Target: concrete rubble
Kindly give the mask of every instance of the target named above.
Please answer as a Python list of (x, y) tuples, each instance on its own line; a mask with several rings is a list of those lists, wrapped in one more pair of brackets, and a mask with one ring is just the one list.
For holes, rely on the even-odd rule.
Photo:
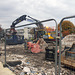
[[(49, 61), (45, 60), (45, 52), (42, 52), (37, 54), (31, 53), (31, 52), (24, 49), (23, 44), (22, 45), (12, 46), (14, 47), (9, 46), (7, 47), (11, 47), (7, 49), (7, 61), (10, 61), (8, 60), (13, 61), (11, 60), (15, 61), (18, 60), (19, 61), (20, 59), (21, 63), (22, 64), (15, 64), (15, 66), (11, 66), (12, 71), (17, 75), (55, 75), (55, 63), (53, 61)], [(62, 64), (61, 71), (61, 75), (75, 75), (75, 71), (73, 70), (67, 69), (69, 68), (64, 68)], [(4, 62), (1, 60), (4, 58), (4, 54), (0, 56), (0, 61)], [(2, 51), (4, 51), (3, 49)]]
[(75, 34), (71, 34), (66, 36), (62, 39), (62, 46), (64, 46), (71, 47), (74, 42), (75, 44)]
[[(16, 75), (55, 75), (55, 66), (54, 68), (55, 63), (53, 61), (49, 61), (43, 60), (38, 61), (38, 59), (28, 58), (30, 57), (26, 55), (22, 56), (24, 55), (19, 55), (13, 54), (12, 56), (10, 55), (11, 60), (12, 59), (15, 58), (14, 60), (17, 61), (15, 59), (20, 60), (23, 62), (20, 64), (14, 65), (16, 66), (12, 66), (14, 72), (15, 71), (16, 71)], [(72, 71), (68, 70), (64, 69), (66, 68), (61, 68), (61, 75), (71, 75), (68, 73), (70, 73), (73, 75), (75, 74), (74, 70), (73, 73), (70, 72)], [(9, 58), (9, 55), (7, 55), (8, 56)], [(13, 57), (14, 58), (12, 58), (12, 57)], [(19, 58), (18, 59), (18, 57), (19, 57)], [(38, 63), (39, 63), (39, 64), (38, 65)]]

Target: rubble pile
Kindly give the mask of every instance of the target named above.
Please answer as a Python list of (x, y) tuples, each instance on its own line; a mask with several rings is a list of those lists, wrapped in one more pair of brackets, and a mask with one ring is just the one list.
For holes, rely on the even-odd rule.
[[(22, 46), (18, 45), (6, 45), (7, 50), (8, 49), (13, 48), (20, 48), (20, 47), (24, 48), (24, 44), (20, 45)], [(4, 42), (1, 46), (2, 51), (4, 48)]]
[(42, 49), (43, 52), (45, 52), (45, 49), (48, 45), (44, 40), (43, 38), (40, 38), (38, 41), (39, 44), (41, 49)]
[(73, 34), (65, 36), (62, 40), (62, 46), (66, 46), (71, 47), (74, 42), (75, 44), (75, 34)]
[[(28, 53), (27, 55), (27, 53), (24, 55), (16, 55), (18, 54), (7, 55), (8, 58), (7, 61), (9, 60), (11, 61), (12, 60), (17, 61), (15, 60), (19, 60), (23, 63), (19, 64), (15, 65), (16, 66), (11, 66), (13, 70), (13, 72), (16, 72), (16, 75), (55, 75), (55, 66), (54, 68), (55, 64), (53, 61), (48, 61), (44, 60), (44, 54), (42, 53), (40, 53), (36, 55), (37, 54)], [(71, 71), (67, 69), (63, 68), (61, 68), (61, 75), (74, 75), (74, 71)], [(11, 58), (12, 59), (10, 59), (10, 58)]]
[[(24, 55), (20, 55), (12, 54), (13, 55), (8, 55), (8, 57), (12, 58), (11, 61), (12, 59), (16, 61), (17, 60), (19, 60), (23, 62), (20, 64), (15, 65), (17, 66), (12, 66), (13, 71), (17, 72), (16, 73), (16, 75), (55, 75), (55, 66), (54, 68), (55, 63), (52, 61), (47, 61), (41, 58), (40, 60), (39, 58), (37, 59), (36, 60), (37, 56), (33, 56), (35, 55), (34, 53), (32, 57), (28, 58), (30, 57), (26, 55), (22, 56)], [(61, 75), (74, 75), (74, 72), (73, 72), (69, 70), (64, 69), (66, 68), (61, 68)], [(40, 55), (39, 53), (38, 55)], [(33, 58), (34, 58), (34, 59), (33, 60)], [(71, 74), (71, 72), (72, 72), (72, 73)]]
[[(12, 46), (15, 48), (11, 48), (7, 49), (7, 60), (6, 58), (7, 62), (10, 61), (11, 62), (12, 61), (16, 61), (14, 62), (18, 61), (22, 61), (21, 62), (20, 64), (15, 64), (15, 66), (13, 66), (9, 64), (10, 65), (13, 72), (17, 75), (55, 75), (55, 63), (53, 61), (49, 61), (45, 60), (45, 52), (43, 52), (35, 54), (30, 52), (31, 51), (25, 50), (23, 47), (22, 49), (23, 45), (17, 45), (17, 48), (16, 46)], [(75, 75), (75, 72), (71, 70), (63, 68), (62, 66), (61, 69), (61, 75)], [(2, 56), (5, 57), (3, 55), (1, 56), (0, 57), (1, 57), (0, 60), (1, 61)]]

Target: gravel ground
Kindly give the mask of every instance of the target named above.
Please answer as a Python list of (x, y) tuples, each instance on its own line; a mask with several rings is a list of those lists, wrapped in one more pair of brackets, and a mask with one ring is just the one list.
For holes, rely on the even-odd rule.
[[(55, 66), (54, 68), (55, 64), (53, 61), (49, 61), (45, 60), (45, 52), (43, 52), (36, 54), (32, 53), (28, 50), (25, 50), (23, 46), (24, 45), (18, 45), (16, 46), (7, 46), (7, 61), (10, 61), (8, 60), (13, 61), (11, 60), (16, 61), (17, 60), (21, 61), (21, 64), (18, 64), (14, 66), (11, 65), (11, 69), (12, 68), (14, 73), (16, 73), (16, 75), (25, 75), (23, 74), (27, 73), (27, 75), (56, 75), (54, 74), (55, 72)], [(75, 71), (71, 69), (67, 68), (65, 68), (62, 64), (61, 66), (61, 75), (75, 75)], [(2, 50), (2, 52), (0, 56), (0, 61), (4, 62), (4, 50)]]

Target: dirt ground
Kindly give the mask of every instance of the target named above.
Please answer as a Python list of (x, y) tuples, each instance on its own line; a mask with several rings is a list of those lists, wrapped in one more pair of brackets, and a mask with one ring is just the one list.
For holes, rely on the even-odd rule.
[[(21, 72), (25, 72), (23, 71), (24, 67), (25, 67), (29, 68), (31, 72), (30, 75), (54, 75), (55, 71), (55, 62), (51, 61), (45, 60), (45, 52), (37, 53), (38, 54), (31, 53), (31, 51), (30, 50), (26, 50), (24, 49), (24, 45), (22, 45), (24, 44), (20, 45), (14, 46), (16, 45), (12, 46), (7, 46), (6, 55), (8, 56), (6, 57), (7, 59), (5, 60), (9, 61), (13, 61), (11, 60), (16, 61), (17, 60), (21, 61), (21, 64), (17, 64), (13, 66), (9, 64), (10, 65), (13, 72), (17, 75), (21, 75)], [(61, 65), (61, 75), (75, 75), (75, 71), (64, 67), (65, 66)], [(3, 62), (4, 62), (4, 49), (1, 49), (1, 53), (2, 52), (0, 56), (0, 61)]]

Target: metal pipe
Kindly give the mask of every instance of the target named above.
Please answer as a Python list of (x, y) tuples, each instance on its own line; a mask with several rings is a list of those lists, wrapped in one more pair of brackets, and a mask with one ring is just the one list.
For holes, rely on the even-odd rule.
[(10, 70), (16, 74), (16, 72), (17, 74), (16, 69), (11, 68), (11, 66), (10, 65), (6, 63), (6, 65)]
[(57, 49), (58, 43), (57, 39), (58, 33), (58, 29), (57, 22), (55, 20), (56, 26), (56, 44), (55, 55), (55, 75), (57, 75), (57, 53), (58, 47)]
[[(55, 19), (42, 20), (44, 21), (34, 22), (35, 23), (25, 24), (25, 25), (20, 25), (15, 27), (15, 28), (23, 27), (23, 26), (29, 26), (34, 24), (42, 23), (42, 22), (53, 21), (54, 20), (55, 21)], [(5, 30), (10, 30), (11, 28), (9, 28)], [(13, 28), (13, 27), (12, 27)]]
[(6, 63), (6, 28), (5, 30), (5, 35), (4, 39), (5, 37), (5, 42), (4, 46), (5, 50), (5, 65)]
[(24, 42), (24, 49), (27, 49), (27, 39), (25, 39)]
[(59, 70), (58, 74), (60, 75), (61, 71), (61, 67), (60, 69), (61, 65), (61, 33), (62, 35), (61, 30), (62, 32), (61, 23), (63, 22), (60, 22), (60, 35), (59, 46)]

